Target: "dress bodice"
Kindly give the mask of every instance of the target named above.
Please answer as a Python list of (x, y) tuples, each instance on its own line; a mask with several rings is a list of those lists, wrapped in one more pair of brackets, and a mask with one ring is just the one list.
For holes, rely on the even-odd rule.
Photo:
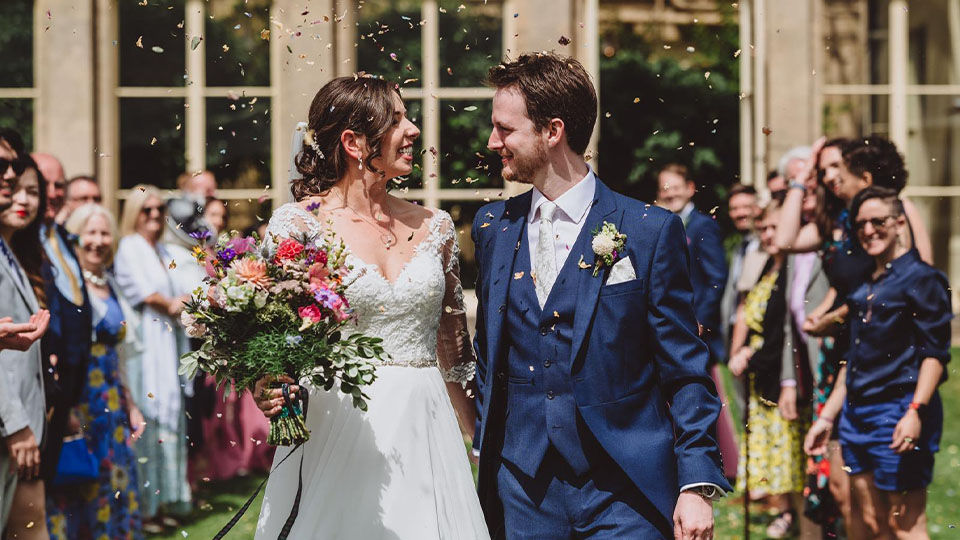
[[(351, 323), (353, 331), (382, 339), (384, 349), (391, 357), (384, 364), (417, 367), (439, 366), (447, 380), (464, 383), (473, 377), (474, 367), (472, 351), (467, 334), (462, 288), (459, 280), (458, 249), (452, 218), (443, 210), (434, 210), (426, 237), (416, 246), (414, 253), (393, 282), (389, 282), (376, 264), (368, 263), (351, 253), (347, 254), (347, 264), (352, 267), (345, 282), (350, 283), (345, 295), (357, 316), (356, 323)], [(311, 235), (323, 233), (323, 224), (310, 213), (295, 203), (289, 203), (277, 209), (270, 220), (265, 241), (270, 243), (305, 231)]]

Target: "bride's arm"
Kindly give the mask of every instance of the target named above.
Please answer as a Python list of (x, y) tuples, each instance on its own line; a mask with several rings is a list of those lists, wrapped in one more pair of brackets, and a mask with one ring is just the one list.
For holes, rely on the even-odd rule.
[(476, 419), (476, 409), (474, 403), (476, 395), (476, 362), (467, 327), (467, 320), (459, 274), (459, 251), (454, 224), (450, 221), (446, 221), (447, 232), (443, 250), (443, 260), (445, 275), (445, 291), (438, 333), (437, 353), (439, 366), (447, 385), (448, 393), (461, 425), (461, 430), (472, 439), (474, 434)]

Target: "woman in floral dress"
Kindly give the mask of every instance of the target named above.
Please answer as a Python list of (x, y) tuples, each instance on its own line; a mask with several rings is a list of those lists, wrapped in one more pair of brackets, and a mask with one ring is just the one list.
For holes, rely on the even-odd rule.
[(131, 539), (143, 538), (137, 487), (136, 459), (130, 443), (143, 432), (143, 419), (130, 396), (125, 380), (121, 353), (133, 353), (137, 346), (132, 340), (134, 320), (128, 316), (130, 312), (105, 270), (112, 258), (115, 229), (113, 217), (102, 207), (91, 204), (75, 210), (67, 224), (68, 231), (78, 236), (78, 256), (94, 311), (94, 332), (85, 388), (74, 416), (83, 428), (82, 435), (99, 465), (98, 480), (57, 486), (48, 493), (48, 522), (51, 538), (72, 540)]

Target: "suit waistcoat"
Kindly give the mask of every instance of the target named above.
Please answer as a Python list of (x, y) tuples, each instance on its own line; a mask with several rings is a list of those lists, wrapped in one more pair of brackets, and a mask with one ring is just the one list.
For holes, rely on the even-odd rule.
[[(584, 474), (589, 468), (578, 434), (578, 415), (571, 378), (571, 352), (574, 316), (577, 304), (577, 272), (586, 271), (578, 268), (576, 250), (572, 251), (560, 272), (543, 309), (539, 307), (534, 281), (530, 276), (531, 264), (526, 233), (522, 234), (509, 287), (505, 335), (507, 346), (508, 379), (507, 392), (507, 410), (502, 457), (530, 477), (535, 475), (548, 449), (552, 445), (577, 474)], [(583, 245), (582, 238), (574, 246)]]

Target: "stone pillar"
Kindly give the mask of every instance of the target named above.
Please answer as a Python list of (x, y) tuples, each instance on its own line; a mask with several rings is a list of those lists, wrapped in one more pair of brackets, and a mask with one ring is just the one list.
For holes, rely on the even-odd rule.
[[(791, 2), (773, 0), (764, 3), (766, 13), (762, 14), (766, 22), (766, 80), (756, 82), (765, 85), (767, 98), (766, 109), (767, 126), (771, 131), (766, 140), (768, 150), (767, 169), (773, 168), (784, 153), (794, 146), (810, 144), (819, 134), (820, 113), (816, 104), (816, 59), (814, 48), (817, 44), (815, 39), (814, 0)], [(755, 178), (759, 185), (766, 178)]]
[(35, 27), (35, 63), (38, 98), (36, 102), (36, 127), (35, 150), (55, 155), (62, 161), (67, 176), (95, 173), (95, 159), (94, 54), (94, 17), (93, 0), (37, 0)]

